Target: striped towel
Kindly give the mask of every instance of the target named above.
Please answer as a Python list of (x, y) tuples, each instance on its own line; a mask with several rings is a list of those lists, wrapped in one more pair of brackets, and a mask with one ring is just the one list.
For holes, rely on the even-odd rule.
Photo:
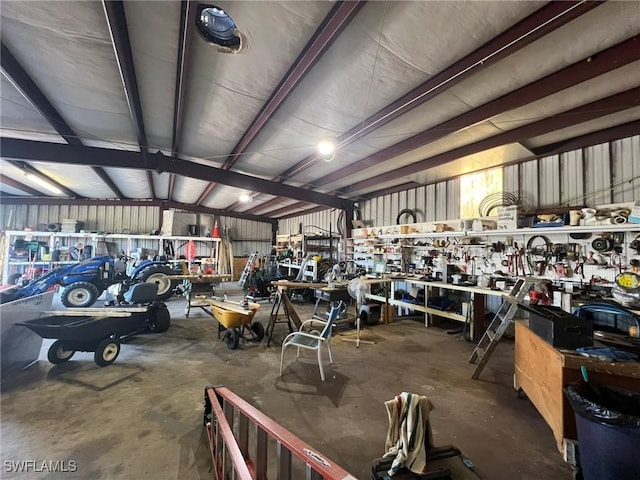
[(432, 434), (428, 422), (429, 413), (434, 407), (427, 397), (405, 392), (403, 392), (392, 400), (385, 402), (389, 420), (389, 427), (385, 443), (385, 457), (395, 457), (388, 474), (392, 476), (404, 467), (415, 473), (427, 473), (427, 448), (425, 444), (425, 434), (427, 438), (427, 446), (433, 446)]

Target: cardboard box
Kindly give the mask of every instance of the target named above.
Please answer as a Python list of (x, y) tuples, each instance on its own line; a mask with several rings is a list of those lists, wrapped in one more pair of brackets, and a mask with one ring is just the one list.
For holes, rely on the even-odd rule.
[(520, 207), (516, 205), (512, 205), (514, 206), (498, 207), (498, 222), (497, 220), (498, 229), (515, 229), (519, 228), (520, 218)]
[(635, 202), (633, 206), (629, 217), (628, 218), (628, 222), (633, 223), (640, 223), (640, 200)]

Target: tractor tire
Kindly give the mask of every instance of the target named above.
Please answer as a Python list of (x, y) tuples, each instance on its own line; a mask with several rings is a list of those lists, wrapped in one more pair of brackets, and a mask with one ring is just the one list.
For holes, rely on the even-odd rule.
[(95, 303), (101, 293), (96, 286), (88, 282), (75, 282), (65, 287), (64, 291), (62, 292), (61, 299), (62, 303), (67, 307), (72, 308), (85, 308), (89, 307)]
[(172, 296), (177, 285), (177, 282), (173, 282), (167, 276), (173, 274), (171, 267), (160, 265), (152, 265), (142, 270), (136, 277), (137, 280), (147, 283), (155, 283), (158, 287), (157, 299), (162, 301), (166, 300)]
[(163, 303), (162, 307), (155, 309), (151, 317), (148, 321), (148, 327), (151, 332), (156, 333), (161, 333), (167, 331), (171, 324), (171, 319), (169, 311), (167, 307)]

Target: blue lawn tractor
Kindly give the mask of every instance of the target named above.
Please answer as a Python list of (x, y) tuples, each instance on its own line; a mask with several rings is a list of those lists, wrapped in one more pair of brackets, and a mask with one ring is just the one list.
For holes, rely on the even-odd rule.
[(156, 284), (158, 288), (157, 299), (162, 301), (172, 296), (177, 285), (169, 276), (182, 273), (161, 262), (148, 260), (143, 261), (127, 275), (127, 265), (125, 261), (106, 255), (85, 260), (77, 264), (62, 266), (54, 269), (35, 279), (25, 286), (12, 291), (3, 296), (3, 302), (27, 297), (45, 292), (57, 284), (65, 287), (60, 298), (65, 307), (84, 308), (91, 306), (109, 286), (120, 283), (120, 287), (117, 297), (118, 302), (122, 302), (124, 295), (132, 285), (143, 282)]

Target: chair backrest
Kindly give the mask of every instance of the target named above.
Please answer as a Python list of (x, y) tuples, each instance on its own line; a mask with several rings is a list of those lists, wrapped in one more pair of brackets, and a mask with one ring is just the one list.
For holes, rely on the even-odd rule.
[(329, 318), (320, 335), (322, 338), (326, 339), (330, 337), (333, 325), (337, 319), (342, 308), (343, 303), (344, 302), (340, 301), (333, 306), (329, 314)]

